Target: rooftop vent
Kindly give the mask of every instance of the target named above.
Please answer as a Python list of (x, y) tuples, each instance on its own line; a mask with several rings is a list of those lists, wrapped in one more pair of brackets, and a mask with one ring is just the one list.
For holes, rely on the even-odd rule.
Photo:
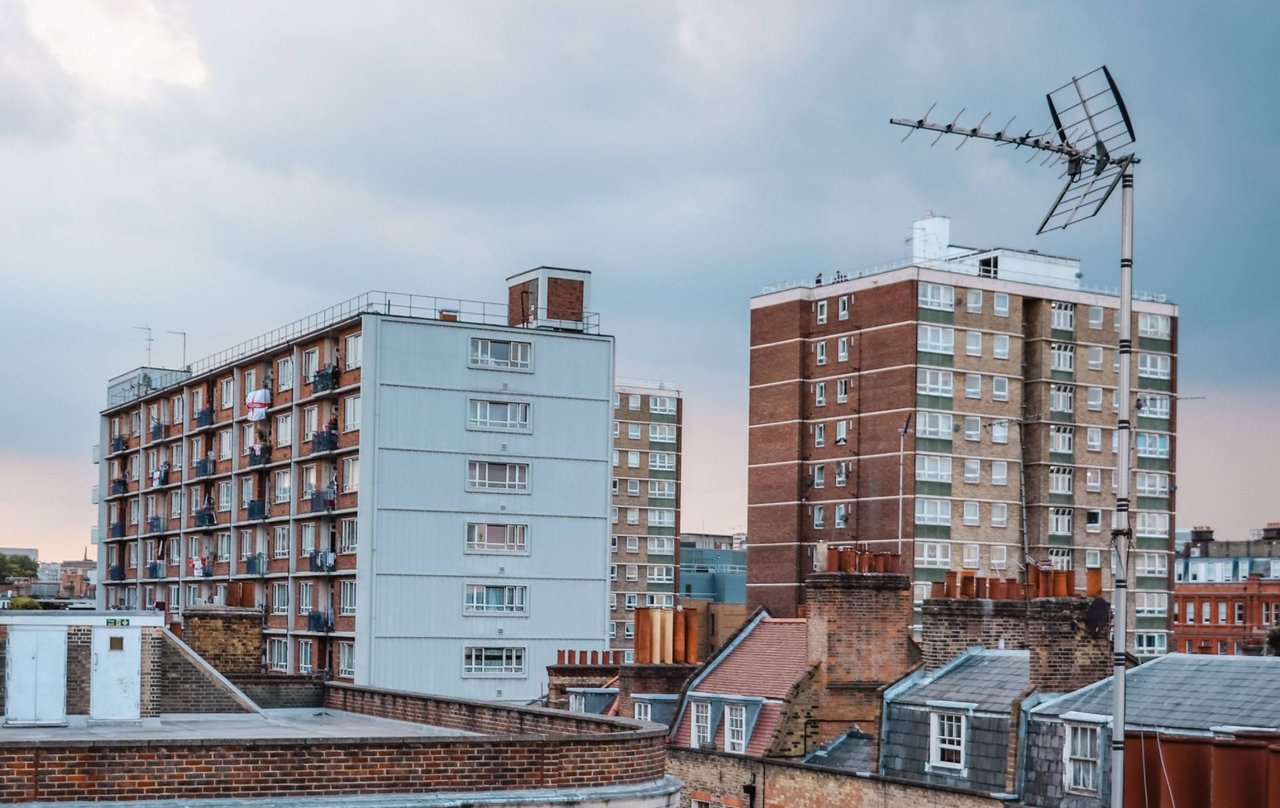
[(1280, 522), (1269, 522), (1262, 530), (1261, 537), (1266, 540), (1280, 540)]
[(1206, 542), (1214, 540), (1214, 533), (1212, 527), (1208, 526), (1194, 526), (1191, 531), (1191, 540), (1194, 542)]

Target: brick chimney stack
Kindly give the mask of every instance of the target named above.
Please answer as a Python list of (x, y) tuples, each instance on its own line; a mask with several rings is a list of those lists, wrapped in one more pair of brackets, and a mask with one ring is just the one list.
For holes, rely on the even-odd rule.
[(585, 329), (590, 292), (590, 271), (569, 269), (542, 266), (508, 277), (508, 305), (507, 326), (544, 327), (577, 330)]

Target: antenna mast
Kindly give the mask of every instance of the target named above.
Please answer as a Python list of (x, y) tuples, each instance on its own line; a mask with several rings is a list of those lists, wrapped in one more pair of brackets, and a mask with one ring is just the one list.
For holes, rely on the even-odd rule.
[(145, 367), (151, 368), (151, 351), (154, 340), (152, 336), (152, 328), (148, 325), (136, 326), (132, 328), (135, 330), (141, 330), (145, 332), (145, 336), (144, 340), (146, 345), (146, 362)]
[(972, 139), (992, 140), (998, 145), (1029, 149), (1032, 159), (1043, 154), (1042, 164), (1065, 164), (1065, 184), (1037, 230), (1039, 234), (1062, 228), (1097, 215), (1118, 184), (1122, 187), (1121, 234), (1121, 289), (1118, 342), (1120, 403), (1118, 419), (1117, 518), (1112, 534), (1115, 604), (1113, 623), (1113, 714), (1110, 755), (1111, 808), (1124, 808), (1125, 669), (1127, 626), (1128, 553), (1132, 535), (1130, 523), (1132, 296), (1133, 187), (1134, 167), (1140, 160), (1134, 153), (1115, 154), (1136, 142), (1133, 127), (1120, 93), (1108, 69), (1104, 65), (1046, 94), (1054, 127), (1037, 135), (1032, 129), (1021, 135), (1009, 133), (1014, 119), (997, 132), (983, 131), (984, 116), (974, 128), (959, 126), (960, 113), (948, 124), (921, 119), (891, 119), (891, 124), (910, 128), (904, 141), (917, 129), (938, 133), (931, 146), (950, 134), (961, 138), (956, 150)]

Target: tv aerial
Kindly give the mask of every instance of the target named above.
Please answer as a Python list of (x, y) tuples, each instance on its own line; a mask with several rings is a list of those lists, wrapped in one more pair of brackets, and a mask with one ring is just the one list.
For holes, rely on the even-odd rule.
[(930, 146), (949, 136), (960, 137), (956, 151), (971, 139), (990, 140), (1001, 146), (1030, 150), (1028, 162), (1042, 156), (1041, 164), (1063, 166), (1065, 183), (1040, 225), (1037, 234), (1062, 229), (1098, 214), (1119, 184), (1122, 188), (1120, 330), (1118, 342), (1120, 406), (1117, 424), (1118, 434), (1116, 526), (1112, 531), (1116, 627), (1113, 633), (1113, 732), (1111, 750), (1111, 806), (1123, 808), (1124, 782), (1125, 672), (1128, 570), (1127, 557), (1132, 534), (1130, 524), (1131, 409), (1133, 185), (1134, 167), (1141, 161), (1129, 148), (1135, 141), (1134, 129), (1124, 101), (1109, 70), (1103, 66), (1070, 81), (1046, 95), (1053, 126), (1043, 131), (1029, 130), (1020, 135), (1011, 128), (1016, 116), (997, 132), (982, 129), (990, 112), (971, 128), (959, 124), (964, 108), (947, 124), (927, 119), (933, 107), (920, 119), (891, 118), (891, 124), (910, 128), (903, 141), (917, 130), (937, 133)]

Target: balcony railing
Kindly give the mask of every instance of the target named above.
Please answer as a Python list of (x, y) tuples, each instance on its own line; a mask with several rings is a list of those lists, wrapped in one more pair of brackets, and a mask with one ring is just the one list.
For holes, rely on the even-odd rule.
[(267, 571), (267, 560), (264, 554), (259, 553), (246, 556), (242, 558), (243, 563), (243, 573), (253, 575), (264, 575)]
[(118, 495), (128, 493), (128, 480), (123, 478), (112, 479), (110, 486), (110, 491), (111, 495)]
[(152, 516), (147, 518), (147, 532), (152, 533), (163, 532), (166, 526), (166, 518), (159, 516)]
[(110, 567), (108, 571), (108, 578), (110, 581), (117, 582), (124, 581), (125, 579), (123, 566), (117, 564)]
[(159, 560), (147, 562), (146, 571), (146, 577), (149, 579), (156, 579), (165, 576), (164, 562)]
[(212, 407), (207, 407), (196, 412), (196, 424), (197, 428), (210, 426), (213, 424), (214, 412)]
[(213, 577), (214, 572), (213, 567), (213, 563), (214, 559), (211, 557), (206, 559), (206, 563), (204, 563), (200, 570), (200, 575), (203, 577)]
[(126, 440), (124, 436), (112, 436), (110, 445), (112, 453), (124, 451), (126, 447)]
[(333, 613), (330, 611), (325, 611), (313, 610), (308, 613), (307, 630), (314, 632), (331, 632), (333, 629)]
[(202, 508), (195, 511), (195, 525), (198, 527), (212, 527), (215, 523), (215, 514), (213, 508)]
[(326, 429), (327, 430), (313, 432), (311, 454), (333, 450), (338, 447), (338, 432)]
[(152, 471), (150, 474), (151, 487), (157, 487), (164, 486), (169, 484), (170, 468), (167, 463), (160, 468)]
[(249, 519), (265, 519), (267, 515), (267, 510), (265, 501), (261, 499), (247, 501), (247, 513)]
[(212, 474), (215, 467), (215, 461), (211, 458), (205, 458), (196, 460), (194, 468), (194, 473), (195, 477), (204, 477)]
[(339, 386), (340, 371), (338, 367), (334, 365), (329, 365), (314, 374), (312, 380), (312, 387), (313, 393), (324, 392), (334, 390)]
[(250, 467), (267, 465), (270, 461), (270, 457), (272, 449), (272, 445), (266, 444), (265, 445), (250, 447), (248, 459), (248, 464)]
[(310, 554), (310, 570), (314, 572), (330, 572), (334, 570), (336, 566), (336, 554), (326, 551), (317, 551)]
[(125, 527), (123, 522), (113, 522), (109, 524), (108, 535), (109, 538), (123, 538), (125, 534)]
[(161, 440), (164, 436), (164, 425), (158, 421), (151, 424), (150, 432), (151, 440), (156, 441)]
[(335, 498), (333, 492), (326, 489), (313, 492), (310, 497), (310, 512), (313, 513), (332, 511), (335, 505)]

